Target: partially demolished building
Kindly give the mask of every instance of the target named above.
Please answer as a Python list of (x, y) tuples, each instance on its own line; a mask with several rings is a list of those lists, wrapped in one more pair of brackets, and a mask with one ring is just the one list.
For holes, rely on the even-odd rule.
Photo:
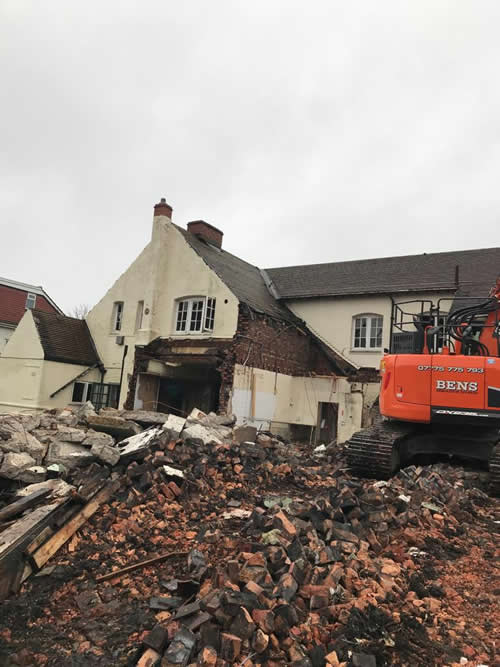
[(236, 414), (239, 423), (248, 423), (295, 439), (346, 440), (365, 422), (378, 393), (377, 367), (384, 348), (388, 343), (391, 303), (424, 295), (430, 298), (453, 297), (457, 287), (472, 287), (475, 280), (492, 281), (500, 261), (499, 248), (263, 270), (227, 252), (222, 246), (223, 232), (202, 220), (190, 222), (185, 229), (173, 223), (171, 208), (163, 198), (154, 208), (151, 241), (90, 312), (85, 322), (28, 311), (0, 357), (0, 412), (38, 411), (91, 400), (97, 409), (104, 407), (151, 410), (186, 415), (196, 406), (202, 410)]
[[(306, 324), (270, 294), (261, 270), (222, 249), (223, 232), (203, 221), (189, 222), (186, 230), (172, 223), (172, 208), (163, 200), (155, 206), (151, 241), (87, 316), (87, 324), (96, 351), (92, 359), (83, 359), (80, 340), (76, 337), (68, 343), (75, 349), (65, 351), (72, 366), (50, 381), (45, 392), (30, 398), (22, 385), (13, 397), (12, 387), (0, 387), (0, 407), (8, 411), (39, 410), (92, 399), (98, 407), (142, 408), (186, 415), (194, 407), (237, 414), (238, 421), (309, 439), (312, 426), (323, 439), (346, 439), (361, 425), (363, 409), (376, 396), (376, 385), (365, 382), (376, 378), (360, 376), (359, 369), (309, 330)], [(13, 337), (0, 363), (12, 364), (11, 349), (18, 358), (28, 329), (31, 337), (41, 333), (36, 310), (31, 315), (36, 326), (26, 325)], [(32, 356), (39, 356), (51, 346), (55, 348), (58, 335), (54, 327), (45, 328), (45, 339), (40, 341), (40, 355), (27, 354), (24, 366), (33, 365)], [(74, 367), (75, 360), (81, 359), (78, 367)], [(64, 359), (51, 361), (64, 364)]]

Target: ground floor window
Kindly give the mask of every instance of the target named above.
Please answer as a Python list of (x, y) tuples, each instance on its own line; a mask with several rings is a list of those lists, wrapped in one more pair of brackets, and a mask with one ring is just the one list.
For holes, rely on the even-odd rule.
[(118, 402), (119, 384), (114, 384), (83, 382), (75, 382), (73, 388), (72, 402), (82, 402), (91, 401), (96, 410), (106, 407), (118, 408)]

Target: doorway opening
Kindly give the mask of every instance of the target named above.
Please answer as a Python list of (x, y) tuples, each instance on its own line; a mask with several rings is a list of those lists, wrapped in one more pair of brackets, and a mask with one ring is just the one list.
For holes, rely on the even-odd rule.
[(206, 412), (217, 412), (219, 405), (219, 395), (221, 383), (220, 373), (211, 367), (197, 366), (187, 366), (175, 370), (171, 377), (160, 379), (157, 403), (157, 412), (172, 413), (184, 416), (188, 415), (194, 407)]
[(318, 413), (315, 438), (316, 444), (323, 443), (329, 443), (337, 439), (338, 404), (336, 403), (318, 402)]

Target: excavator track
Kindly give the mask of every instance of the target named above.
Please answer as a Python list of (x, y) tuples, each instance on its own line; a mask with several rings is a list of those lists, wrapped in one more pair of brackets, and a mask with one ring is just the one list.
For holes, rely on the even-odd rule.
[[(378, 420), (375, 424), (354, 434), (346, 445), (346, 454), (349, 467), (356, 476), (380, 479), (388, 479), (394, 474), (405, 459), (405, 450), (408, 443), (412, 444), (419, 433), (418, 427), (414, 424)], [(490, 494), (500, 496), (500, 445), (497, 428), (489, 431), (462, 433), (463, 441), (470, 444), (471, 448), (479, 442), (490, 443), (487, 448), (491, 451), (488, 459), (490, 476), (489, 478)], [(448, 435), (455, 447), (461, 436), (457, 434), (454, 436)], [(418, 449), (414, 452), (432, 451), (432, 449)], [(463, 455), (465, 451), (463, 447), (456, 453)], [(441, 451), (436, 447), (435, 452)], [(449, 453), (453, 453), (453, 447)]]
[(500, 441), (493, 448), (489, 460), (489, 470), (490, 476), (489, 480), (490, 484), (490, 493), (493, 495), (500, 496)]
[(413, 433), (415, 429), (415, 425), (397, 423), (385, 421), (378, 421), (377, 423), (354, 434), (347, 444), (346, 450), (348, 465), (356, 476), (383, 479), (389, 479), (398, 468), (400, 462), (399, 458), (398, 445), (401, 441)]

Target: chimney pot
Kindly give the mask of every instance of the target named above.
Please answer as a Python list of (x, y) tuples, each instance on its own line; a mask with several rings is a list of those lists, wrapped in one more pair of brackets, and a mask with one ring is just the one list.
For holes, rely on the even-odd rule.
[(202, 220), (198, 220), (187, 223), (187, 228), (190, 233), (219, 248), (222, 248), (223, 233), (222, 231), (210, 224)]
[(173, 210), (171, 206), (167, 203), (165, 198), (161, 198), (159, 203), (154, 206), (154, 216), (165, 216), (172, 219), (172, 214)]

